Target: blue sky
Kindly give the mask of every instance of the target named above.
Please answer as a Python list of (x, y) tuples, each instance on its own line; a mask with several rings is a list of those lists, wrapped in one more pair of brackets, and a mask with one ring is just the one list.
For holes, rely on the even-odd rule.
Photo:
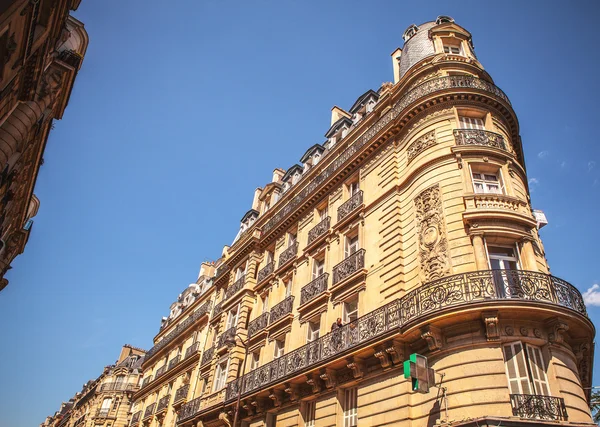
[[(313, 144), (323, 142), (333, 104), (348, 109), (359, 95), (392, 79), (390, 53), (402, 43), (401, 35), (408, 25), (448, 15), (472, 32), (478, 58), (509, 97), (519, 117), (534, 207), (544, 210), (550, 222), (541, 232), (552, 272), (576, 285), (582, 292), (600, 283), (598, 210), (600, 206), (600, 147), (596, 128), (600, 117), (596, 21), (600, 7), (594, 2), (494, 2), (493, 7), (481, 2), (316, 1), (250, 2), (196, 1), (84, 0), (75, 16), (85, 23), (91, 43), (63, 120), (57, 122), (50, 137), (35, 192), (42, 201), (26, 251), (13, 264), (9, 286), (0, 293), (0, 308), (5, 324), (0, 330), (0, 427), (23, 427), (37, 425), (117, 357), (122, 344), (128, 343), (149, 349), (162, 317), (179, 292), (195, 281), (201, 261), (218, 259), (223, 246), (233, 240), (241, 217), (250, 207), (254, 189), (267, 183), (275, 167), (289, 168)], [(600, 320), (600, 307), (588, 306), (593, 321)], [(600, 305), (600, 294), (591, 292), (589, 300)]]

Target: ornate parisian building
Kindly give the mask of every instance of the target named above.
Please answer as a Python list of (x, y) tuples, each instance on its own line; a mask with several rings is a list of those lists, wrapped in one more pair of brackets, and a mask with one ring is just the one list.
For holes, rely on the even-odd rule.
[(88, 44), (88, 37), (82, 23), (68, 14), (72, 10), (76, 10), (81, 0), (7, 0), (0, 5), (0, 290), (9, 283), (4, 277), (14, 258), (24, 251), (33, 223), (32, 219), (38, 211), (39, 201), (33, 192), (39, 168), (43, 162), (43, 153), (54, 119), (61, 119), (68, 102), (72, 88)]
[(139, 388), (142, 372), (141, 368), (145, 351), (130, 345), (124, 345), (118, 359), (114, 365), (106, 366), (99, 377), (84, 384), (82, 390), (67, 402), (62, 404), (60, 409), (53, 415), (48, 417), (39, 427), (126, 427), (129, 423), (129, 412), (134, 394)]
[[(144, 379), (132, 409), (131, 427), (270, 426), (470, 426), (593, 425), (588, 404), (592, 373), (594, 329), (578, 289), (550, 273), (530, 200), (518, 120), (507, 95), (496, 86), (475, 55), (471, 34), (445, 15), (434, 21), (408, 27), (403, 36), (405, 45), (392, 53), (393, 81), (361, 95), (348, 110), (334, 106), (325, 143), (312, 145), (295, 165), (284, 171), (276, 168), (271, 182), (255, 191), (252, 208), (242, 217), (240, 231), (214, 267), (204, 266), (200, 279), (179, 295), (143, 363)], [(403, 363), (413, 352), (424, 356), (435, 373), (429, 393), (413, 392), (412, 381), (404, 377)]]

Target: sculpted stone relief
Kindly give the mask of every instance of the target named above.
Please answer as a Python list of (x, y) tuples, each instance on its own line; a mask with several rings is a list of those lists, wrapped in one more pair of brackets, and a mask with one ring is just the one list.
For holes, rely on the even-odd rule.
[(413, 143), (408, 146), (407, 151), (407, 160), (409, 163), (419, 154), (428, 148), (436, 144), (435, 131), (433, 130), (428, 132), (414, 141)]
[(418, 229), (419, 248), (421, 269), (421, 279), (426, 282), (442, 278), (450, 272), (450, 266), (448, 246), (441, 202), (441, 195), (439, 185), (437, 184), (420, 193), (415, 199), (417, 225)]

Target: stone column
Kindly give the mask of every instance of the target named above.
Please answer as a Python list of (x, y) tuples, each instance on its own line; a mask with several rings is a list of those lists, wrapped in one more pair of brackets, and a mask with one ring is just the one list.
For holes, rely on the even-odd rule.
[(472, 234), (472, 239), (475, 257), (475, 261), (477, 270), (488, 270), (489, 268), (485, 246), (483, 239), (483, 234)]

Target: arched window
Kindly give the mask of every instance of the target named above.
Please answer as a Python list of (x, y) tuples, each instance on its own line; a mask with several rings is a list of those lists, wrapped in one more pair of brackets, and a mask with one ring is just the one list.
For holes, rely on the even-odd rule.
[(439, 25), (443, 23), (453, 23), (454, 21), (454, 19), (448, 16), (443, 15), (439, 15), (441, 16), (438, 16), (435, 22), (436, 22), (436, 25)]
[(403, 35), (403, 39), (405, 42), (407, 41), (418, 31), (418, 27), (414, 24), (412, 24), (406, 29)]

